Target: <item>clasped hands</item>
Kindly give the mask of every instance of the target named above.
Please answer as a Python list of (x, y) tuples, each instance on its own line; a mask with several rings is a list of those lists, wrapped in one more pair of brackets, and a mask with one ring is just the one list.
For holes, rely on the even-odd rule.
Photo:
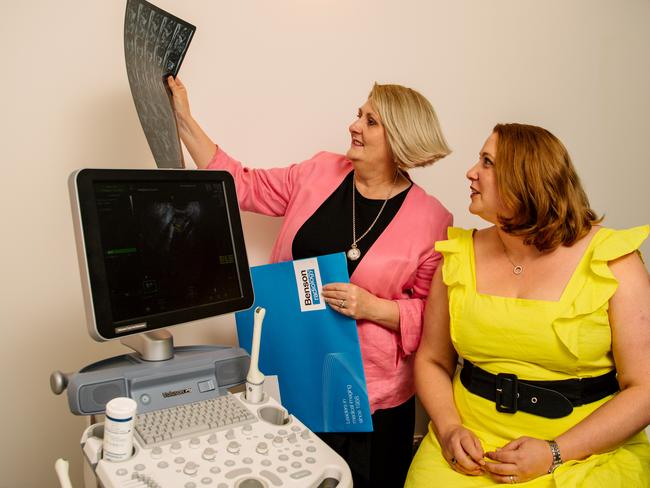
[(484, 452), (480, 442), (476, 435), (468, 429), (462, 426), (456, 426), (441, 436), (440, 442), (444, 456), (454, 470), (467, 475), (478, 475), (487, 474), (496, 482), (512, 484), (527, 481), (546, 474), (552, 462), (552, 455), (547, 441), (529, 437), (521, 437), (510, 442), (495, 451)]

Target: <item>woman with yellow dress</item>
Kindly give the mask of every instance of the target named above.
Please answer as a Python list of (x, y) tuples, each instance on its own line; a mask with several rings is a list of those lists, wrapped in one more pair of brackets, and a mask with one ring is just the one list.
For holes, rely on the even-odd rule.
[(620, 230), (604, 228), (591, 208), (565, 148), (557, 138), (542, 128), (519, 124), (498, 124), (481, 150), (479, 161), (467, 172), (471, 194), (470, 212), (494, 225), (477, 231), (449, 228), (448, 240), (435, 244), (445, 260), (434, 276), (426, 308), (424, 334), (415, 359), (416, 391), (430, 417), (429, 431), (413, 460), (405, 487), (481, 487), (505, 482), (528, 487), (630, 487), (650, 487), (650, 447), (644, 429), (650, 422), (650, 280), (637, 249), (648, 236), (649, 226)]

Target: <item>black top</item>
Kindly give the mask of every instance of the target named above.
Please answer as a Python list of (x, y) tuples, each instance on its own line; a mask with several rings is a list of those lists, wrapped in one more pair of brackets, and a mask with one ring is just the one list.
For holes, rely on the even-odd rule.
[[(350, 248), (353, 240), (352, 235), (352, 192), (354, 171), (350, 171), (338, 188), (334, 191), (302, 226), (295, 235), (292, 245), (293, 260), (341, 252), (347, 252)], [(356, 244), (361, 253), (361, 257), (355, 261), (347, 259), (348, 271), (350, 276), (375, 242), (392, 220), (400, 208), (411, 187), (390, 198), (376, 223), (367, 235)], [(384, 201), (364, 198), (356, 189), (355, 199), (356, 211), (356, 233), (357, 237), (361, 236), (369, 227), (377, 215)]]

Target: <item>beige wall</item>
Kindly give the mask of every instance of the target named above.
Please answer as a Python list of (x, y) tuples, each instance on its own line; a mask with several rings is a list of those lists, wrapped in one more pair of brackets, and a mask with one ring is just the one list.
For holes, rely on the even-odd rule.
[[(434, 167), (412, 173), (416, 181), (435, 194), (455, 213), (457, 225), (482, 225), (467, 215), (468, 186), (463, 176), (496, 121), (521, 121), (543, 125), (561, 137), (571, 152), (596, 210), (606, 213), (609, 226), (622, 227), (648, 222), (650, 103), (650, 3), (646, 0), (498, 0), (401, 0), (303, 0), (191, 1), (158, 0), (157, 4), (199, 27), (181, 74), (190, 91), (196, 117), (224, 148), (245, 161), (263, 167), (304, 159), (319, 150), (345, 151), (349, 141), (347, 128), (374, 81), (403, 83), (418, 89), (433, 101), (454, 153)], [(52, 465), (59, 455), (70, 459), (76, 485), (80, 487), (81, 459), (78, 443), (85, 420), (69, 415), (65, 398), (51, 395), (47, 380), (52, 370), (75, 371), (88, 363), (126, 351), (118, 344), (96, 344), (86, 335), (66, 184), (68, 173), (80, 167), (155, 167), (133, 107), (125, 72), (122, 41), (124, 1), (28, 0), (2, 2), (1, 138), (3, 162), (1, 264), (2, 334), (0, 360), (5, 379), (0, 410), (3, 423), (0, 456), (0, 487), (56, 486)], [(232, 316), (174, 329), (177, 342), (233, 343), (235, 339)], [(265, 261), (278, 225), (273, 219), (246, 215), (245, 230), (253, 265)]]

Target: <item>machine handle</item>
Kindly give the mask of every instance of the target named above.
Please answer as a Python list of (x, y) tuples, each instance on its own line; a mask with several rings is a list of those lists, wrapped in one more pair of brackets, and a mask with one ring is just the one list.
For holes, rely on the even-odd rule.
[(58, 370), (55, 371), (50, 374), (50, 385), (51, 389), (54, 394), (59, 395), (67, 388), (69, 380), (69, 374), (64, 373)]

